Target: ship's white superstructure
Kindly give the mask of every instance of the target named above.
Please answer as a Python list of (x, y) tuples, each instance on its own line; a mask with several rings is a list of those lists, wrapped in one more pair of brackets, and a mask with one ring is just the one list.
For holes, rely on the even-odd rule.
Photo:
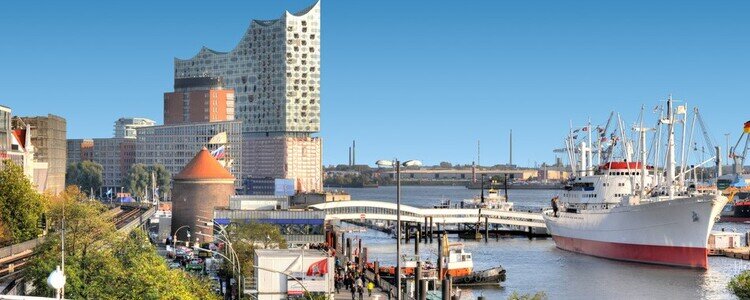
[[(641, 126), (634, 128), (638, 135), (639, 162), (632, 162), (633, 148), (620, 126), (620, 136), (612, 134), (609, 145), (598, 143), (597, 160), (610, 159), (593, 165), (594, 152), (591, 141), (591, 132), (596, 130), (597, 140), (602, 141), (607, 140), (606, 129), (587, 126), (585, 130), (589, 132), (589, 143), (584, 142), (576, 143), (572, 135), (566, 142), (575, 175), (557, 200), (553, 200), (553, 210), (545, 212), (545, 223), (558, 248), (590, 255), (614, 259), (688, 267), (707, 268), (707, 241), (710, 231), (728, 199), (715, 190), (690, 190), (684, 179), (686, 173), (692, 171), (686, 167), (684, 145), (686, 129), (683, 124), (681, 167), (677, 174), (675, 154), (675, 124), (679, 122), (686, 123), (686, 108), (682, 107), (673, 110), (671, 97), (667, 102), (667, 117), (659, 120), (659, 125), (666, 125), (665, 165), (663, 169), (647, 166), (646, 135), (652, 129)], [(624, 151), (620, 162), (612, 160), (612, 150), (619, 142)], [(659, 136), (663, 133), (659, 129), (654, 136)], [(654, 151), (659, 152), (659, 146), (654, 146)], [(683, 116), (679, 121), (674, 114)], [(659, 144), (657, 137), (655, 145)]]

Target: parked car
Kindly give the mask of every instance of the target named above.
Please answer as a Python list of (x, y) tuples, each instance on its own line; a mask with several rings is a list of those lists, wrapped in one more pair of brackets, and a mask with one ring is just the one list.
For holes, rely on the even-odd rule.
[(182, 267), (182, 265), (178, 262), (172, 262), (168, 264), (168, 267), (171, 269), (178, 269)]

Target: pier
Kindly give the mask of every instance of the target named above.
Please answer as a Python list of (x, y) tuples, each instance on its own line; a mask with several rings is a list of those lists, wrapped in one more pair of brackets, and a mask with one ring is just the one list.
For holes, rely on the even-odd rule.
[[(474, 232), (482, 234), (486, 240), (492, 233), (496, 236), (515, 234), (520, 234), (532, 236), (546, 236), (547, 232), (542, 214), (529, 212), (466, 208), (420, 208), (401, 204), (401, 220), (405, 225), (403, 229), (405, 240), (409, 241), (412, 227), (419, 236), (427, 241), (437, 234), (435, 230), (439, 232), (458, 233)], [(389, 228), (365, 222), (374, 220), (397, 221), (397, 208), (395, 203), (380, 201), (358, 200), (352, 201), (329, 202), (311, 205), (310, 208), (326, 211), (325, 220), (339, 220), (381, 231), (391, 233)], [(454, 225), (455, 228), (448, 229), (445, 225)], [(510, 227), (510, 230), (498, 228), (503, 226)]]

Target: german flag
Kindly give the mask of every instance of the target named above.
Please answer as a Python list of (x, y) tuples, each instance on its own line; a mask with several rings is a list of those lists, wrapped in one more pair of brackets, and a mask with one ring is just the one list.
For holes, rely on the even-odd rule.
[(744, 123), (744, 133), (750, 133), (750, 121)]

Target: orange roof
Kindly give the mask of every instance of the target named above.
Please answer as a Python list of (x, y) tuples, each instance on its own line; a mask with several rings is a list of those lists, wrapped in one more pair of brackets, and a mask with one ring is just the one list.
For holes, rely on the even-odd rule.
[(195, 157), (185, 166), (181, 172), (174, 177), (175, 180), (192, 180), (215, 179), (234, 179), (234, 176), (228, 171), (210, 154), (208, 150), (205, 147), (199, 151)]
[(14, 135), (18, 141), (18, 142), (22, 148), (26, 148), (25, 141), (26, 143), (26, 131), (21, 129), (17, 129), (13, 130), (13, 132)]

